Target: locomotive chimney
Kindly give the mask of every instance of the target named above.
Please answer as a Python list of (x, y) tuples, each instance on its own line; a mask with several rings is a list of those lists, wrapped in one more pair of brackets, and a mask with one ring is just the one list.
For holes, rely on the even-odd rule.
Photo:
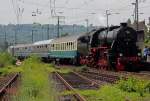
[(121, 23), (120, 26), (123, 27), (127, 27), (127, 23)]

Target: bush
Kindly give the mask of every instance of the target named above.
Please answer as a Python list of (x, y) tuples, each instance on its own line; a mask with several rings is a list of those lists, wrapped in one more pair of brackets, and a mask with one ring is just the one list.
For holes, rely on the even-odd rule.
[(139, 80), (135, 78), (131, 78), (133, 77), (129, 78), (126, 80), (122, 79), (118, 82), (118, 86), (121, 90), (129, 92), (136, 92), (140, 94), (140, 96), (144, 96), (144, 93), (150, 93), (149, 89), (150, 91), (150, 81), (140, 80)]
[(4, 52), (5, 53), (0, 53), (0, 67), (3, 67), (14, 64), (15, 63), (15, 59), (8, 53)]

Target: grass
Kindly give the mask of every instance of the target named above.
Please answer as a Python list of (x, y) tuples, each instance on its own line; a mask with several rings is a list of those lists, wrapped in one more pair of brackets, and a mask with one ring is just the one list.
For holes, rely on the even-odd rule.
[(13, 101), (55, 101), (55, 90), (53, 88), (53, 81), (51, 81), (49, 76), (50, 76), (46, 69), (47, 67), (47, 65), (43, 64), (38, 58), (33, 56), (33, 57), (30, 58), (24, 61), (21, 67), (23, 68), (22, 72), (21, 85), (19, 92), (17, 96), (15, 96)]
[(46, 69), (49, 73), (56, 72), (62, 73), (66, 74), (72, 72), (72, 69), (70, 68), (64, 68), (66, 67), (60, 68), (55, 68), (55, 66), (51, 64), (44, 64), (46, 68)]
[(138, 93), (134, 92), (127, 92), (123, 91), (117, 87), (108, 85), (103, 86), (101, 89), (94, 91), (96, 90), (79, 91), (81, 94), (85, 96), (88, 100), (89, 101), (127, 101), (125, 100), (130, 101), (148, 101), (149, 98), (150, 100), (150, 95), (146, 93), (145, 93), (144, 97), (140, 96)]

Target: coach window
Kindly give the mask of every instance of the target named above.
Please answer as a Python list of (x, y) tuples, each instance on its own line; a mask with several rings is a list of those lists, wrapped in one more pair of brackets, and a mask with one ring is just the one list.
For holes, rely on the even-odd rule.
[(68, 43), (66, 43), (66, 51), (68, 48)]
[(66, 43), (64, 43), (64, 51), (65, 49)]
[(62, 44), (60, 42), (59, 46), (59, 50), (63, 49), (61, 48)]
[(70, 42), (68, 42), (68, 50), (70, 50)]
[(61, 50), (63, 50), (63, 43), (61, 43)]
[(55, 50), (57, 50), (57, 44), (55, 44)]
[(56, 50), (56, 44), (54, 44), (54, 50)]
[(66, 51), (68, 48), (68, 43), (66, 43)]
[(60, 50), (60, 44), (58, 44), (58, 50)]
[(58, 49), (56, 50), (59, 50), (60, 46), (60, 44), (58, 44)]
[(65, 50), (65, 43), (63, 43), (63, 50)]
[(72, 51), (72, 42), (70, 42), (70, 48)]
[(70, 43), (69, 47), (70, 45), (70, 50), (72, 50), (71, 41)]
[(52, 50), (54, 50), (54, 44), (52, 44)]
[(63, 50), (65, 50), (65, 43), (63, 43)]
[(65, 42), (64, 45), (64, 49), (65, 51), (66, 44)]
[(62, 43), (60, 43), (60, 50), (62, 50)]
[(54, 50), (54, 44), (52, 44), (52, 50)]
[(65, 50), (65, 43), (63, 43), (63, 50)]
[(68, 50), (68, 43), (66, 43), (66, 50)]
[(59, 44), (57, 44), (57, 50), (59, 50)]
[(53, 44), (50, 44), (50, 50), (53, 50), (54, 47)]
[(56, 44), (56, 50), (58, 50), (58, 44)]
[(62, 45), (62, 49), (63, 51), (64, 44), (63, 42)]
[(72, 50), (72, 42), (70, 42), (70, 50)]
[(73, 50), (73, 42), (71, 42), (71, 50)]
[(75, 50), (75, 42), (73, 42), (73, 50)]
[(58, 44), (56, 44), (56, 50), (58, 50)]
[(72, 45), (74, 51), (74, 42), (72, 42), (73, 46)]
[(56, 50), (56, 44), (54, 44), (54, 50)]
[(64, 49), (63, 48), (63, 43), (61, 43), (60, 46), (60, 50)]
[(70, 42), (68, 42), (68, 50), (70, 50)]
[(56, 44), (56, 50), (58, 50), (58, 44)]
[(51, 44), (50, 47), (51, 50), (54, 50), (54, 44)]
[(70, 42), (68, 42), (67, 49), (68, 51), (70, 48)]

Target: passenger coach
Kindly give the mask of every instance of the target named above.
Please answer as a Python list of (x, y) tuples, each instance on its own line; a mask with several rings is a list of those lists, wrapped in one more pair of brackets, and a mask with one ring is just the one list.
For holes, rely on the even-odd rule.
[(58, 62), (68, 62), (76, 64), (79, 64), (79, 58), (81, 54), (86, 54), (87, 56), (88, 52), (88, 48), (87, 50), (88, 45), (86, 41), (86, 34), (83, 34), (82, 32), (82, 34), (70, 36), (58, 38), (53, 40), (50, 44), (50, 49), (49, 54), (50, 58), (51, 58), (57, 61)]

